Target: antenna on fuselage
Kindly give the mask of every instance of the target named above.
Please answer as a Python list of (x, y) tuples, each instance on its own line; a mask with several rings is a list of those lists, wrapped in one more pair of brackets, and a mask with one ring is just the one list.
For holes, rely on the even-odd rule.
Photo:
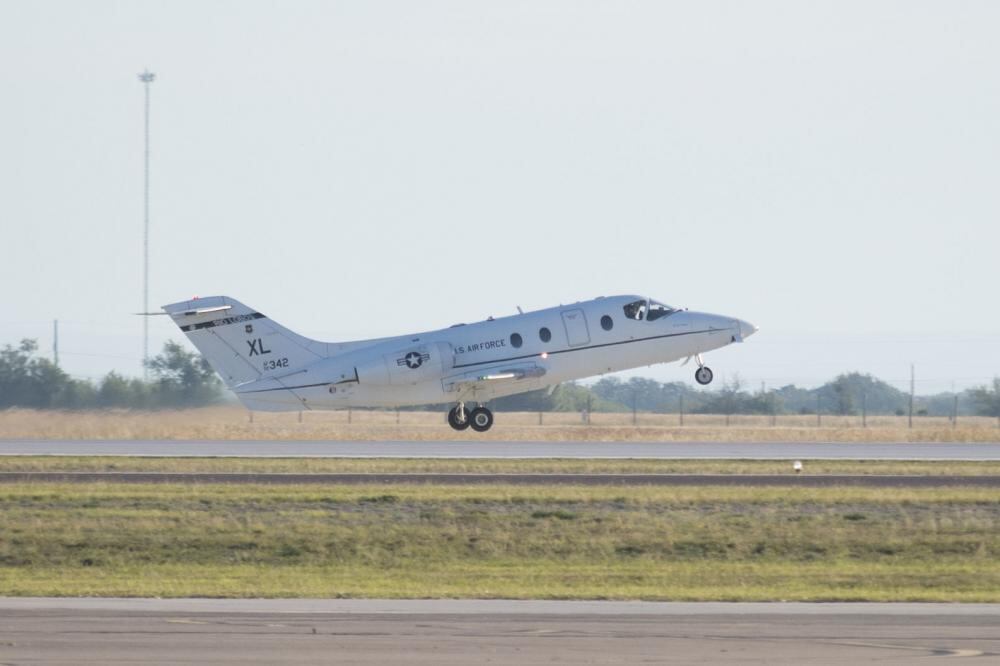
[(525, 314), (520, 306), (516, 306), (516, 308), (519, 314)]

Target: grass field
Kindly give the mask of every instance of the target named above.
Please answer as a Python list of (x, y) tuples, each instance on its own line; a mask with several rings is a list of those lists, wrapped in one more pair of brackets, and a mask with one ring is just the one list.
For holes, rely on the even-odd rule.
[(634, 426), (631, 414), (592, 414), (589, 426), (578, 413), (497, 413), (495, 427), (487, 433), (455, 432), (445, 425), (444, 412), (345, 411), (301, 413), (279, 413), (256, 413), (252, 415), (238, 407), (228, 406), (190, 410), (151, 412), (119, 411), (64, 412), (14, 409), (0, 411), (0, 438), (77, 439), (279, 439), (302, 440), (464, 440), (468, 438), (523, 441), (551, 441), (574, 440), (605, 441), (934, 441), (983, 442), (1000, 440), (998, 419), (962, 416), (956, 424), (939, 417), (914, 417), (914, 428), (907, 427), (907, 417), (869, 417), (864, 428), (859, 417), (823, 415), (818, 425), (816, 416), (778, 416), (773, 423), (768, 416), (685, 415), (683, 427), (675, 414), (638, 414)]
[(1000, 601), (1000, 499), (992, 489), (735, 488), (505, 487), (375, 486), (323, 487), (13, 484), (0, 487), (0, 595), (108, 595), (112, 596), (590, 598), (647, 599)]
[[(725, 474), (794, 474), (790, 461), (755, 460), (667, 460), (645, 459), (491, 459), (303, 458), (173, 458), (106, 456), (0, 456), (0, 472), (162, 472), (185, 473), (543, 473), (598, 473)], [(803, 471), (808, 474), (898, 474), (966, 476), (1000, 475), (1000, 461), (877, 461), (817, 460), (806, 461)]]

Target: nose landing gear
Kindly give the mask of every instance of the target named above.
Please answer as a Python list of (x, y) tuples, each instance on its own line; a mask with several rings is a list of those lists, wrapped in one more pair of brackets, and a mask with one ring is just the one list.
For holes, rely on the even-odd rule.
[(704, 366), (695, 371), (695, 381), (701, 385), (707, 385), (712, 382), (714, 376), (712, 370), (706, 366)]
[(464, 430), (470, 427), (477, 432), (484, 432), (490, 429), (494, 422), (494, 418), (490, 409), (480, 405), (471, 410), (466, 409), (464, 403), (459, 403), (456, 407), (449, 411), (447, 416), (448, 424), (454, 429), (458, 431)]
[(711, 383), (714, 377), (712, 370), (707, 366), (706, 366), (700, 353), (696, 357), (699, 367), (695, 373), (695, 379), (698, 384), (703, 385), (707, 385)]

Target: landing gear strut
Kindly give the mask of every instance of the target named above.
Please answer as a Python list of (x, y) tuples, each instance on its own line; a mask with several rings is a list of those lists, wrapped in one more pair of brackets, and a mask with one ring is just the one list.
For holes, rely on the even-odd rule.
[(448, 412), (447, 419), (450, 426), (454, 429), (459, 431), (464, 430), (471, 426), (473, 430), (480, 432), (484, 432), (490, 429), (494, 422), (494, 418), (490, 409), (480, 405), (468, 411), (463, 403), (459, 403), (457, 406)]
[(470, 424), (469, 414), (465, 408), (464, 403), (459, 403), (456, 407), (449, 411), (447, 417), (448, 424), (454, 429), (458, 431), (464, 430), (468, 428)]
[(714, 377), (712, 370), (704, 364), (704, 361), (699, 353), (696, 357), (699, 367), (695, 373), (695, 381), (701, 385), (707, 385), (711, 383)]

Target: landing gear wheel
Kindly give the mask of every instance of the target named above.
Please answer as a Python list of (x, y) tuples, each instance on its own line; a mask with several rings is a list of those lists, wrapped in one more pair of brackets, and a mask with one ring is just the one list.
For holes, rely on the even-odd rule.
[(461, 420), (459, 418), (459, 407), (456, 407), (449, 411), (447, 417), (448, 424), (455, 430), (460, 431), (467, 429), (471, 423), (469, 410), (463, 408), (465, 418)]
[(695, 378), (696, 382), (702, 385), (707, 385), (711, 383), (714, 377), (712, 370), (706, 366), (701, 366), (695, 373)]
[(493, 423), (494, 419), (492, 411), (484, 407), (478, 407), (469, 412), (469, 421), (473, 430), (480, 432), (484, 432), (490, 429)]

